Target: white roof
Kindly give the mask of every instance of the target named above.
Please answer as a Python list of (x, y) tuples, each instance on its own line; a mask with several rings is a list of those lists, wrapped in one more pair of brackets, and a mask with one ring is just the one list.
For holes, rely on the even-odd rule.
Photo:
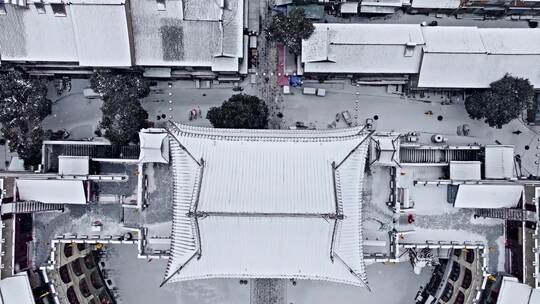
[(367, 151), (366, 135), (360, 127), (348, 129), (321, 131), (297, 130), (256, 130), (208, 129), (174, 124), (170, 128), (175, 137), (171, 141), (171, 152), (173, 171), (173, 228), (172, 255), (165, 276), (171, 282), (207, 278), (227, 277), (320, 279), (362, 286), (366, 284), (363, 260), (361, 219), (363, 174)]
[(74, 62), (78, 62), (77, 50), (74, 41), (74, 33), (71, 12), (66, 8), (66, 17), (57, 17), (53, 15), (51, 7), (47, 5), (48, 14), (39, 14), (33, 4), (23, 8), (13, 5), (5, 5), (7, 13), (0, 16), (0, 28), (5, 29), (10, 29), (0, 31), (0, 56), (2, 61), (41, 61)]
[(86, 204), (87, 201), (83, 182), (79, 180), (57, 180), (17, 179), (16, 182), (19, 200), (24, 201), (37, 201), (45, 203), (58, 204)]
[[(309, 39), (302, 41), (302, 61), (305, 67), (305, 72), (338, 73), (417, 73), (420, 65), (421, 55), (421, 48), (416, 46), (424, 44), (420, 25), (367, 24), (315, 24), (315, 31)], [(405, 52), (408, 45), (409, 50)]]
[(23, 8), (11, 5), (6, 6), (7, 14), (0, 17), (0, 28), (9, 28), (9, 31), (0, 31), (0, 56), (2, 61), (25, 61), (68, 62), (79, 63), (84, 66), (131, 66), (131, 58), (126, 11), (124, 4), (117, 1), (102, 1), (97, 4), (86, 4), (75, 3), (66, 5), (66, 16), (60, 17), (55, 16), (49, 4), (45, 5), (46, 14), (39, 13), (34, 5), (29, 5)]
[[(529, 304), (540, 304), (540, 289), (535, 288), (535, 289), (532, 290), (529, 302)], [(511, 303), (514, 304), (516, 303)]]
[(455, 9), (459, 7), (461, 2), (460, 0), (412, 0), (412, 8), (429, 8), (450, 9)]
[(479, 28), (478, 30), (482, 38), (486, 51), (490, 54), (507, 54), (523, 55), (540, 54), (540, 29), (518, 28)]
[(514, 146), (489, 145), (485, 147), (485, 179), (509, 179), (514, 177)]
[(518, 282), (517, 278), (504, 276), (502, 282), (496, 304), (532, 304), (535, 302), (530, 301), (532, 290), (532, 288), (528, 285)]
[(517, 77), (527, 78), (535, 88), (540, 88), (540, 74), (537, 69), (533, 69), (529, 67), (540, 65), (540, 30), (534, 29), (479, 28), (475, 27), (423, 27), (423, 33), (426, 41), (425, 52), (422, 61), (418, 83), (418, 87), (431, 88), (488, 88), (491, 83), (500, 79), (507, 73)]
[(88, 156), (59, 156), (59, 168), (58, 173), (64, 175), (89, 175), (89, 162), (90, 160)]
[(485, 53), (486, 51), (480, 34), (474, 27), (448, 26), (426, 26), (421, 28), (426, 44), (423, 51), (430, 53)]
[(358, 9), (359, 3), (357, 2), (343, 2), (345, 3), (341, 3), (340, 10), (341, 13), (356, 14), (358, 13)]
[(27, 273), (23, 272), (11, 277), (5, 278), (0, 281), (0, 304), (33, 304), (35, 303), (32, 292)]
[(498, 55), (476, 54), (436, 53), (425, 53), (423, 57), (418, 83), (418, 87), (429, 88), (488, 88), (492, 82), (499, 80), (507, 73), (517, 77), (522, 77), (528, 79), (535, 88), (540, 88), (540, 74), (537, 69), (532, 69), (531, 66), (540, 66), (540, 55)]
[(362, 4), (360, 10), (361, 13), (369, 13), (386, 14), (390, 14), (395, 12), (397, 7), (393, 6), (375, 5), (376, 2), (366, 3), (362, 2)]
[(376, 155), (377, 159), (376, 158), (377, 163), (384, 165), (388, 165), (393, 166), (399, 162), (399, 150), (400, 146), (399, 141), (399, 134), (391, 134), (393, 133), (384, 135), (378, 134), (371, 137), (375, 142)]
[(450, 161), (450, 180), (481, 180), (481, 161)]
[(490, 209), (495, 208), (509, 208), (516, 207), (521, 197), (523, 190), (523, 185), (502, 185), (480, 184), (471, 185), (463, 184), (459, 186), (454, 204), (454, 207), (459, 208), (486, 208)]
[(70, 5), (71, 10), (79, 63), (82, 66), (111, 66), (128, 67), (132, 65), (131, 54), (131, 50), (126, 12), (126, 7), (123, 5)]
[(139, 132), (140, 144), (140, 152), (139, 161), (145, 163), (151, 162), (160, 163), (169, 163), (169, 140), (165, 132), (156, 133), (148, 132)]
[(368, 6), (386, 7), (391, 8), (398, 8), (402, 6), (404, 1), (400, 0), (365, 0), (361, 1), (361, 7)]
[[(131, 1), (132, 26), (135, 49), (135, 64), (141, 66), (182, 66), (211, 67), (213, 71), (239, 71), (239, 58), (243, 58), (243, 29), (244, 5), (243, 0), (219, 1), (190, 1), (166, 1), (166, 10), (160, 11), (156, 10), (156, 1)], [(225, 7), (221, 8), (221, 3), (225, 3)]]

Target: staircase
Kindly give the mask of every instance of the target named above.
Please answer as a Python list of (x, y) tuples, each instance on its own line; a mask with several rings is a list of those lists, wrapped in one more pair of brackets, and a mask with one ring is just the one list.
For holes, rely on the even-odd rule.
[(92, 158), (120, 159), (138, 159), (140, 152), (140, 147), (137, 145), (127, 145), (123, 146), (109, 145), (101, 145), (79, 144), (67, 144), (59, 146), (58, 155), (75, 156), (88, 156)]
[(427, 164), (447, 164), (451, 161), (474, 161), (480, 158), (479, 154), (480, 150), (478, 149), (431, 149), (411, 147), (401, 147), (400, 152), (400, 163)]
[(521, 221), (526, 221), (535, 222), (538, 220), (535, 212), (520, 209), (502, 208), (496, 209), (475, 209), (475, 216), (479, 217), (490, 218), (495, 218), (508, 220)]
[(36, 201), (24, 201), (22, 202), (8, 203), (2, 204), (1, 209), (1, 215), (7, 214), (11, 214), (32, 213), (36, 212), (57, 211), (64, 211), (64, 204), (54, 204), (44, 203)]

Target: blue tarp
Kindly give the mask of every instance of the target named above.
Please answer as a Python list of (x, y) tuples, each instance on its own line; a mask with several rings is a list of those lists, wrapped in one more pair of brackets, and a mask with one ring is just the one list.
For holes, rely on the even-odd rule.
[(289, 85), (293, 87), (297, 87), (302, 85), (302, 78), (299, 76), (290, 75), (289, 77), (288, 75)]

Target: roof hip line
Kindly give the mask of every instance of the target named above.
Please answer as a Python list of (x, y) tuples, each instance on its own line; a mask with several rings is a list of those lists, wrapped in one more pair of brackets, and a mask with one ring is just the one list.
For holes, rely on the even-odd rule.
[[(371, 130), (367, 136), (366, 136), (349, 152), (341, 162), (334, 167), (335, 170), (339, 169), (339, 168), (355, 151), (368, 139), (374, 134), (375, 130)], [(365, 125), (359, 132), (359, 133), (363, 131), (366, 127)]]
[[(202, 166), (202, 165), (179, 140), (168, 128), (165, 128), (165, 129), (169, 135), (175, 139), (178, 143), (180, 147), (183, 151), (187, 153), (187, 154), (198, 166)], [(171, 121), (169, 121), (169, 123), (170, 127), (179, 133), (181, 133), (181, 130)]]

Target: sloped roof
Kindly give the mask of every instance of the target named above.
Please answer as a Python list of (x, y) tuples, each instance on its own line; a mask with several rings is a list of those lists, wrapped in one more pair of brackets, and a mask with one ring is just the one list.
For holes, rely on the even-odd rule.
[(79, 65), (84, 66), (115, 66), (128, 67), (132, 65), (131, 50), (128, 29), (128, 20), (126, 14), (126, 9), (124, 5), (89, 5), (88, 3), (84, 5), (70, 5), (73, 22), (75, 41), (77, 48)]
[(88, 175), (90, 170), (90, 160), (88, 156), (67, 156), (62, 155), (58, 156), (59, 164), (58, 174), (69, 175)]
[(509, 179), (514, 177), (514, 146), (491, 145), (485, 146), (485, 179)]
[(171, 124), (171, 154), (173, 170), (173, 228), (172, 255), (165, 275), (166, 281), (172, 282), (206, 278), (289, 278), (326, 280), (362, 286), (367, 283), (363, 260), (361, 215), (362, 211), (362, 183), (367, 151), (367, 133), (360, 127), (338, 130), (319, 131), (297, 130), (249, 130), (211, 129)]
[(243, 58), (243, 30), (244, 4), (242, 0), (221, 1), (217, 0), (205, 1), (197, 1), (167, 0), (166, 9), (161, 11), (156, 10), (156, 1), (142, 0), (138, 1), (131, 1), (132, 25), (135, 50), (135, 64), (141, 66), (182, 66), (211, 67), (213, 71), (239, 71), (239, 58)]
[(452, 26), (426, 26), (421, 28), (426, 44), (424, 51), (428, 53), (485, 53), (486, 51), (481, 37), (479, 31), (472, 27)]
[(413, 0), (412, 3), (411, 7), (416, 8), (431, 8), (450, 9), (454, 9), (459, 8), (461, 1), (459, 0)]
[(521, 185), (502, 185), (480, 184), (467, 185), (466, 183), (459, 186), (456, 198), (454, 203), (454, 207), (459, 208), (485, 208), (489, 209), (498, 208), (509, 208), (516, 207), (521, 197), (524, 187)]
[(395, 133), (391, 133), (387, 134), (377, 134), (372, 137), (372, 140), (375, 142), (374, 161), (379, 164), (385, 165), (392, 166), (396, 165), (399, 161), (399, 151), (400, 147), (399, 140), (399, 134)]
[(139, 157), (139, 161), (145, 163), (151, 162), (160, 163), (169, 163), (169, 143), (167, 133), (163, 132), (158, 133), (154, 132), (139, 132), (140, 144), (140, 148), (141, 152)]
[(23, 272), (14, 276), (6, 278), (0, 280), (0, 304), (33, 304), (35, 303), (32, 292), (27, 273)]
[[(496, 304), (538, 304), (534, 298), (533, 300), (533, 289), (528, 285), (519, 282), (517, 278), (511, 277), (503, 277), (498, 298)], [(535, 296), (536, 297), (538, 293), (534, 290)]]
[(450, 180), (481, 180), (481, 162), (477, 161), (450, 161)]
[[(424, 44), (420, 25), (370, 24), (315, 24), (315, 30), (311, 37), (302, 41), (302, 61), (305, 67), (305, 72), (338, 73), (417, 73), (420, 65), (421, 55), (421, 50), (418, 46)], [(406, 45), (411, 49), (406, 52)]]
[(514, 76), (528, 79), (535, 88), (540, 88), (540, 74), (538, 70), (530, 67), (540, 65), (540, 30), (536, 29), (479, 28), (475, 27), (424, 27), (423, 32), (426, 42), (418, 82), (418, 87), (431, 88), (488, 88), (491, 83), (498, 80), (508, 73)]
[(499, 80), (507, 73), (515, 77), (520, 77), (528, 79), (535, 88), (540, 88), (540, 73), (530, 66), (540, 66), (540, 55), (498, 55), (476, 54), (441, 53), (425, 53), (423, 57), (418, 83), (418, 87), (429, 88), (488, 88), (492, 82)]
[(69, 62), (78, 63), (82, 66), (131, 66), (131, 50), (129, 38), (125, 3), (116, 0), (90, 1), (83, 4), (81, 0), (77, 0), (70, 4), (65, 4), (66, 16), (56, 17), (47, 1), (45, 7), (45, 13), (39, 13), (34, 5), (30, 4), (24, 8), (13, 5), (6, 5), (7, 14), (0, 17), (0, 28), (11, 29), (4, 31), (0, 31), (0, 56), (2, 61), (32, 61), (55, 62)]
[(53, 204), (86, 204), (87, 201), (83, 182), (79, 180), (48, 180), (26, 179), (17, 179), (16, 184), (19, 200), (24, 201), (36, 201)]
[(540, 54), (540, 30), (536, 29), (524, 28), (479, 28), (478, 30), (481, 36), (486, 49), (487, 53), (491, 54), (510, 55), (536, 55)]

